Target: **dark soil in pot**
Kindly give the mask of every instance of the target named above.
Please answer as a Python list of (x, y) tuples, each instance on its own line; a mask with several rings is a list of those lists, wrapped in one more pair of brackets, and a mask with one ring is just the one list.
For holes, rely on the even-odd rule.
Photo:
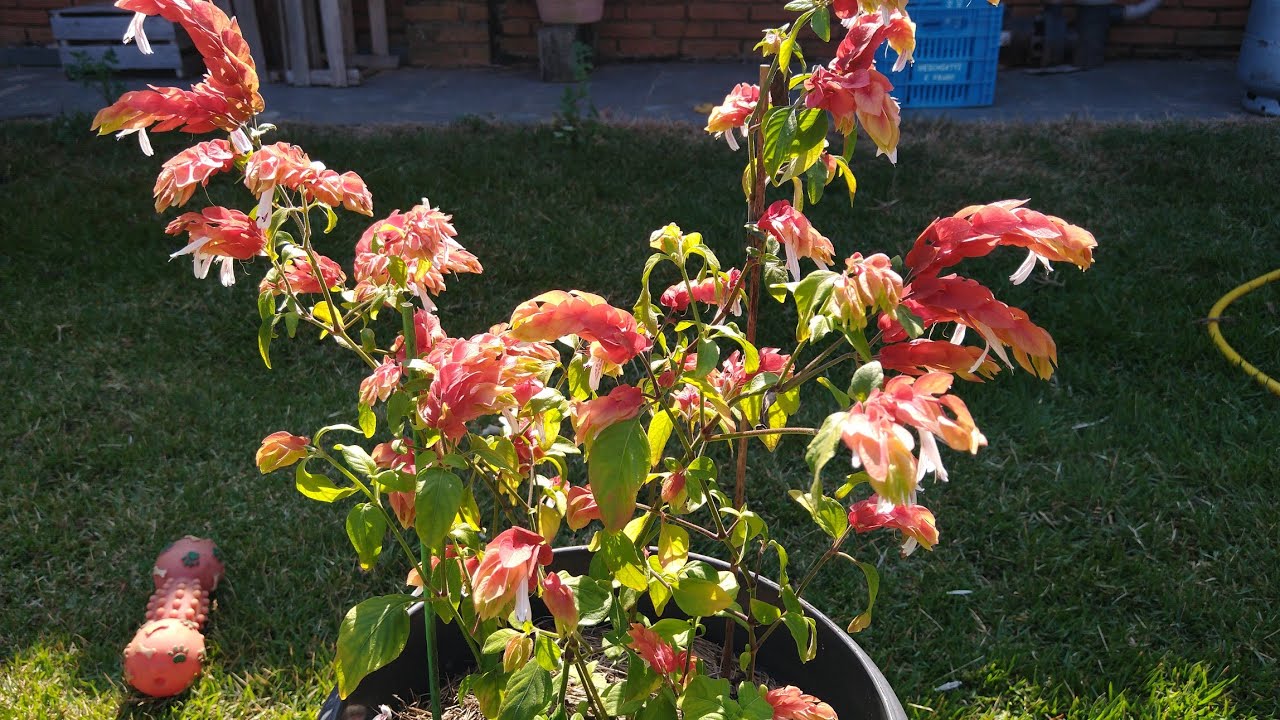
[[(774, 633), (760, 651), (761, 665), (776, 682), (785, 685), (790, 684), (829, 703), (843, 720), (906, 720), (906, 716), (891, 687), (867, 654), (838, 626), (810, 605), (802, 602), (807, 614), (816, 621), (817, 657), (809, 663), (800, 663), (792, 637), (786, 632)], [(345, 701), (339, 700), (335, 688), (320, 711), (319, 720), (372, 720), (381, 704), (398, 707), (401, 698), (426, 697), (428, 693), (425, 656), (425, 634), (420, 606), (415, 606), (411, 619), (411, 632), (404, 652), (393, 662), (366, 677)], [(442, 676), (465, 674), (473, 661), (456, 626), (441, 624), (438, 633)], [(551, 570), (562, 570), (574, 575), (587, 575), (591, 555), (584, 546), (557, 548)], [(767, 602), (781, 604), (774, 585), (762, 580), (758, 597)], [(706, 640), (722, 643), (724, 623), (706, 622)], [(727, 569), (727, 565), (717, 559), (691, 555), (720, 569)], [(681, 617), (674, 603), (669, 603), (665, 616)], [(735, 639), (741, 642), (745, 633), (735, 633)]]

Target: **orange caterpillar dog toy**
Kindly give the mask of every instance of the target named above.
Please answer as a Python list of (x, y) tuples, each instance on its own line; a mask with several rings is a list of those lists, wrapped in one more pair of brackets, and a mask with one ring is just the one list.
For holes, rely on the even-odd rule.
[(123, 651), (125, 681), (141, 692), (154, 697), (169, 697), (185, 691), (200, 673), (205, 655), (203, 629), (209, 609), (209, 596), (225, 573), (220, 551), (212, 540), (187, 536), (167, 547), (157, 558), (152, 574), (156, 589), (147, 605), (146, 620)]

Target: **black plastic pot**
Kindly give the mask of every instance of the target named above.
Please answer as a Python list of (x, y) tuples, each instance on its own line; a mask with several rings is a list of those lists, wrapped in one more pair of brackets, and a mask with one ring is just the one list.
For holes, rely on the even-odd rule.
[[(906, 715), (888, 682), (866, 653), (842, 629), (802, 599), (805, 612), (816, 621), (817, 657), (807, 664), (799, 661), (794, 643), (788, 632), (775, 632), (760, 651), (760, 665), (777, 682), (796, 686), (830, 704), (842, 720), (906, 720)], [(393, 662), (366, 677), (345, 701), (340, 701), (335, 688), (320, 711), (319, 720), (369, 720), (377, 714), (379, 705), (397, 706), (397, 698), (426, 697), (428, 693), (425, 658), (425, 633), (419, 605), (412, 612), (412, 630), (404, 652)], [(438, 636), (442, 673), (448, 675), (465, 673), (472, 660), (456, 626), (441, 624)], [(587, 575), (591, 554), (583, 545), (556, 549), (552, 570), (565, 570), (572, 575)], [(757, 593), (761, 600), (781, 605), (776, 586), (764, 580)], [(723, 640), (723, 622), (706, 622), (707, 639), (718, 643)], [(698, 555), (690, 556), (723, 570), (729, 567), (720, 560)], [(681, 616), (673, 603), (668, 603), (666, 616)], [(735, 633), (735, 638), (740, 644), (745, 633)]]

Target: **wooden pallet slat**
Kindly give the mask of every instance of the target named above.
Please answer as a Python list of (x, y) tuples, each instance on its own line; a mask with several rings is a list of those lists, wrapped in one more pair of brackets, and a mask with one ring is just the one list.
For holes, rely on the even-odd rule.
[(134, 13), (109, 5), (86, 5), (50, 11), (50, 26), (58, 45), (59, 56), (64, 68), (70, 67), (84, 57), (92, 61), (103, 61), (109, 52), (114, 53), (116, 68), (124, 70), (173, 70), (179, 78), (197, 71), (200, 65), (191, 41), (185, 33), (178, 33), (173, 24), (159, 17), (149, 17), (144, 22), (144, 30), (152, 46), (153, 54), (143, 54), (134, 44), (124, 45), (121, 40)]

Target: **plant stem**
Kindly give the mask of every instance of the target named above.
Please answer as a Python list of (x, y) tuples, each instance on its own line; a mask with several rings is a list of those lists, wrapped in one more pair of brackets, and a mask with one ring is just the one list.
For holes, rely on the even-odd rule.
[(816, 429), (804, 427), (784, 427), (782, 428), (765, 428), (713, 435), (706, 438), (707, 442), (721, 441), (737, 439), (744, 440), (749, 438), (773, 435), (812, 435), (816, 434)]
[[(438, 651), (436, 637), (436, 615), (430, 590), (431, 561), (433, 557), (433, 551), (420, 537), (420, 576), (423, 580), (424, 590), (423, 614), (427, 655), (427, 668), (433, 718), (442, 718), (441, 699), (438, 666)], [(409, 362), (417, 358), (416, 331), (413, 314), (413, 306), (409, 303), (401, 303), (400, 307), (406, 360), (405, 365), (407, 379), (412, 380), (416, 373), (409, 368)], [(422, 472), (426, 466), (425, 443), (415, 429), (414, 457), (415, 463), (415, 474)]]
[[(830, 560), (840, 554), (840, 548), (851, 530), (847, 528), (839, 537), (835, 539), (827, 551), (814, 562), (800, 583), (795, 589), (795, 594), (798, 600), (822, 567)], [(778, 627), (781, 622), (780, 618), (769, 625), (759, 642), (762, 646)]]
[[(432, 713), (432, 718), (443, 718), (438, 668), (438, 653), (436, 635), (436, 614), (430, 591), (430, 581), (424, 578), (424, 595), (423, 614), (427, 654), (427, 664)], [(431, 551), (425, 543), (420, 543), (422, 567), (430, 568)]]
[[(752, 141), (748, 143), (749, 162), (754, 164), (752, 191), (748, 199), (748, 222), (756, 223), (765, 213), (766, 186), (763, 121), (771, 101), (769, 87), (775, 78), (777, 62), (776, 56), (771, 65), (759, 67), (759, 99), (751, 117), (749, 135)], [(754, 346), (757, 334), (759, 293), (762, 271), (761, 265), (757, 261), (748, 268), (746, 298), (747, 325), (745, 335), (747, 342)], [(741, 510), (746, 504), (746, 477), (749, 437), (742, 437), (738, 439), (735, 461), (734, 507)], [(730, 677), (733, 659), (733, 641), (736, 627), (732, 621), (726, 620), (725, 636), (720, 665), (721, 677)], [(751, 233), (749, 239), (753, 252), (748, 255), (758, 257), (764, 246), (758, 233)], [(730, 566), (730, 571), (738, 574), (737, 562)]]
[[(681, 527), (695, 532), (711, 540), (716, 541), (723, 540), (725, 536), (712, 532), (701, 526), (690, 522), (676, 516), (658, 512), (659, 517), (665, 522), (671, 523)], [(655, 508), (645, 504), (637, 502), (636, 507), (647, 512), (654, 512)]]
[(603, 703), (599, 697), (590, 676), (590, 672), (582, 656), (574, 650), (574, 665), (578, 670), (585, 691), (596, 715), (599, 720), (608, 720), (609, 716), (603, 705)]

